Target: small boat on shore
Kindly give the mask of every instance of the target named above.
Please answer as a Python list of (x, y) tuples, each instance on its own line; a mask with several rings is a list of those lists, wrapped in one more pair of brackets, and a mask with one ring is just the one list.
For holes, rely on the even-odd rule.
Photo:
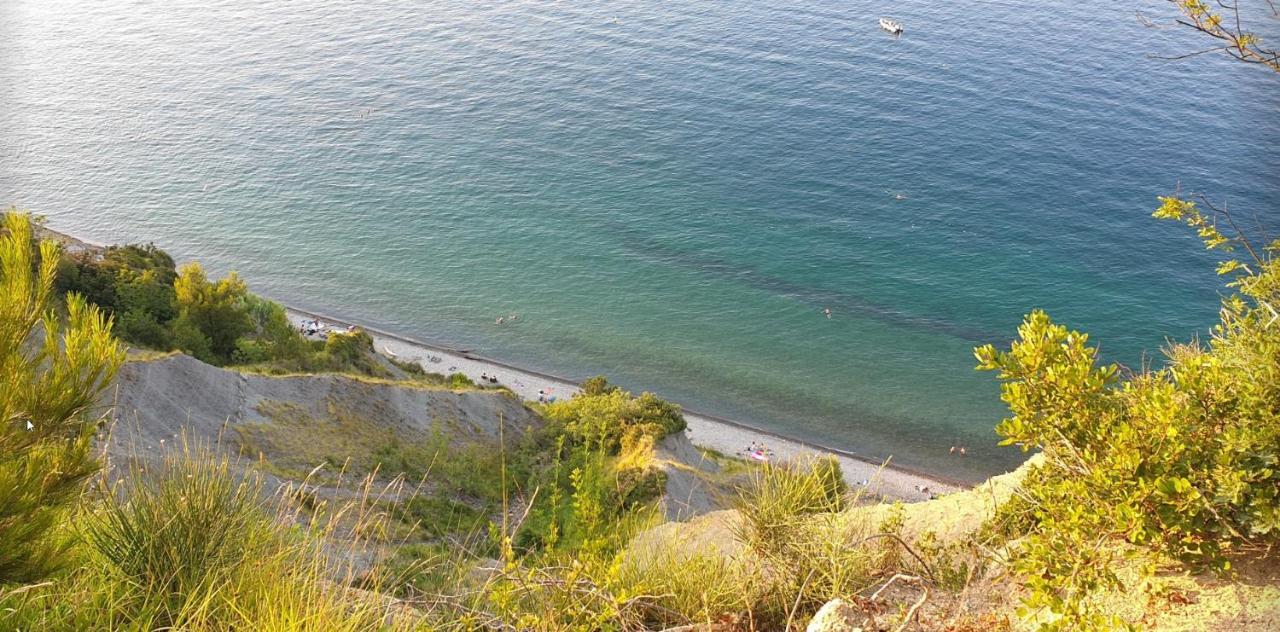
[(883, 29), (895, 35), (900, 35), (904, 30), (903, 24), (890, 19), (881, 17), (879, 20), (879, 26)]

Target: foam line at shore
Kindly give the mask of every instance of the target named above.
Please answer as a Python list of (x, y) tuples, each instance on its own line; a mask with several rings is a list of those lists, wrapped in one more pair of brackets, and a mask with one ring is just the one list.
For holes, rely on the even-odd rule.
[[(944, 493), (970, 488), (968, 484), (927, 473), (877, 462), (852, 452), (805, 441), (744, 423), (686, 409), (682, 410), (688, 423), (687, 436), (695, 445), (736, 456), (751, 444), (766, 444), (778, 459), (793, 459), (815, 454), (830, 454), (839, 460), (846, 479), (853, 487), (866, 481), (871, 492), (908, 501), (927, 500), (931, 494)], [(501, 384), (526, 401), (537, 400), (540, 393), (562, 399), (572, 396), (578, 389), (576, 382), (567, 378), (521, 367), (464, 350), (418, 340), (328, 315), (286, 306), (291, 321), (298, 326), (305, 320), (317, 320), (329, 326), (358, 327), (369, 333), (378, 352), (391, 355), (402, 361), (415, 361), (432, 373), (462, 373), (479, 384), (481, 375), (496, 376)]]

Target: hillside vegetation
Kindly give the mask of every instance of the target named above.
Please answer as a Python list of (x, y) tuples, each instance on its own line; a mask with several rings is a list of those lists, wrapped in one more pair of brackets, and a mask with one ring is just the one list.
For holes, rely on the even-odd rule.
[[(1033, 312), (1008, 349), (977, 348), (978, 368), (995, 372), (1012, 414), (996, 427), (1006, 442), (1039, 454), (1018, 472), (924, 504), (892, 505), (847, 488), (833, 460), (757, 465), (685, 447), (680, 409), (650, 394), (632, 395), (596, 377), (572, 398), (543, 405), (381, 358), (359, 330), (309, 341), (289, 325), (280, 306), (255, 296), (235, 275), (217, 281), (147, 245), (68, 254), (35, 238), (27, 215), (7, 213), (0, 251), (0, 628), (23, 630), (135, 629), (140, 630), (648, 629), (775, 630), (841, 625), (875, 629), (1273, 629), (1280, 621), (1276, 550), (1280, 521), (1280, 264), (1273, 259), (1280, 242), (1258, 245), (1223, 231), (1191, 201), (1167, 197), (1155, 215), (1186, 223), (1225, 258), (1219, 269), (1231, 290), (1209, 340), (1169, 345), (1163, 366), (1136, 373), (1100, 363), (1088, 337)], [(666, 520), (673, 476), (706, 484), (724, 509), (682, 522)], [(137, 350), (129, 363), (117, 334)]]

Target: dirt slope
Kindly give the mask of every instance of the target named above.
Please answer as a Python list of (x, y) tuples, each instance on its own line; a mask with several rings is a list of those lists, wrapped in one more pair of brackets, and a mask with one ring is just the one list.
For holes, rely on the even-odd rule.
[(272, 422), (262, 411), (263, 402), (286, 403), (317, 418), (325, 417), (335, 403), (377, 426), (404, 431), (426, 431), (439, 422), (462, 436), (497, 438), (500, 423), (508, 436), (516, 436), (542, 421), (513, 396), (504, 392), (454, 391), (362, 380), (334, 375), (270, 376), (245, 374), (208, 365), (186, 355), (177, 354), (150, 360), (128, 362), (121, 370), (112, 388), (106, 394), (107, 404), (114, 405), (114, 424), (107, 449), (110, 455), (125, 457), (158, 453), (181, 438), (212, 444), (227, 443), (228, 431), (238, 424), (260, 424)]

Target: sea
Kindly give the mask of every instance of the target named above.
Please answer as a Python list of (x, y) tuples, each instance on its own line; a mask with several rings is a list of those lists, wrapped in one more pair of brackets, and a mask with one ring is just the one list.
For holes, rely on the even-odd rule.
[[(1103, 359), (1135, 370), (1160, 365), (1165, 344), (1207, 336), (1225, 289), (1208, 254), (1187, 228), (1150, 218), (1161, 194), (1203, 194), (1255, 235), (1280, 235), (1280, 74), (1215, 53), (1172, 59), (1213, 45), (1205, 36), (1171, 25), (1171, 2), (852, 0), (491, 1), (5, 0), (0, 2), (0, 202), (44, 215), (50, 227), (101, 243), (152, 242), (219, 275), (237, 269), (254, 291), (282, 302), (574, 379), (601, 374), (632, 391), (652, 391), (694, 409), (953, 478), (974, 480), (1015, 467), (1025, 454), (1002, 446), (992, 427), (1007, 415), (996, 376), (975, 370), (975, 345), (1008, 346), (1025, 314), (1036, 308), (1091, 336)], [(877, 26), (887, 16), (906, 27), (896, 38)]]

